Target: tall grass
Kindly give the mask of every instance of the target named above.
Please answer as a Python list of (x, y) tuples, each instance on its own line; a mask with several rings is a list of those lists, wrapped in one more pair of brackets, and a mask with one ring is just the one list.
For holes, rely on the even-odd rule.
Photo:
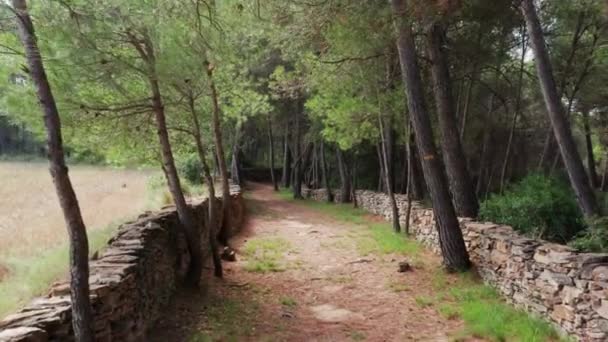
[(437, 310), (448, 319), (460, 318), (466, 323), (461, 335), (479, 337), (495, 341), (527, 341), (531, 342), (560, 341), (561, 337), (549, 323), (538, 318), (534, 317), (523, 311), (515, 308), (503, 301), (499, 293), (493, 288), (482, 283), (477, 276), (469, 272), (453, 277), (449, 277), (441, 271), (436, 271), (433, 276), (432, 285), (438, 305)]
[[(35, 296), (41, 295), (48, 290), (50, 284), (56, 281), (67, 277), (68, 265), (68, 243), (63, 243), (53, 248), (40, 251), (30, 256), (26, 257), (3, 255), (3, 262), (5, 262), (9, 270), (9, 277), (0, 283), (0, 317), (4, 316), (12, 311), (17, 309)], [(88, 232), (90, 252), (95, 252), (104, 246), (118, 226), (113, 224), (101, 229), (93, 230)]]

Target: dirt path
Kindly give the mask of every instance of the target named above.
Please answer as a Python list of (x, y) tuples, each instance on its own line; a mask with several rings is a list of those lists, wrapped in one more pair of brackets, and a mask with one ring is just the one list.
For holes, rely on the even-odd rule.
[[(423, 302), (424, 298), (432, 295), (432, 269), (440, 266), (436, 257), (424, 251), (418, 252), (415, 270), (405, 273), (397, 273), (398, 262), (407, 259), (405, 255), (387, 254), (362, 254), (356, 244), (364, 233), (361, 225), (345, 224), (300, 203), (283, 201), (267, 186), (255, 185), (247, 193), (250, 216), (244, 232), (233, 239), (232, 244), (240, 252), (236, 263), (225, 263), (226, 275), (224, 280), (210, 280), (202, 293), (182, 293), (149, 336), (154, 341), (425, 341), (448, 341), (448, 336), (462, 328), (461, 322), (444, 318)], [(271, 262), (258, 262), (251, 249), (266, 249)], [(254, 272), (263, 267), (285, 268), (279, 272)], [(276, 254), (281, 254), (279, 259), (271, 258)], [(262, 257), (258, 261), (269, 261)]]

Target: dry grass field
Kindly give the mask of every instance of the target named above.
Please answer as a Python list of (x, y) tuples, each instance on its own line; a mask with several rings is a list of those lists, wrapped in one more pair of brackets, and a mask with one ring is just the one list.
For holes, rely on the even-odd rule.
[[(46, 163), (0, 162), (0, 316), (4, 315), (33, 296), (44, 292), (50, 283), (65, 274), (67, 263), (67, 232)], [(132, 217), (153, 206), (147, 187), (148, 180), (153, 172), (130, 170), (125, 170), (88, 166), (72, 166), (70, 170), (70, 175), (79, 200), (85, 223), (87, 227), (92, 250), (100, 247), (120, 222)]]

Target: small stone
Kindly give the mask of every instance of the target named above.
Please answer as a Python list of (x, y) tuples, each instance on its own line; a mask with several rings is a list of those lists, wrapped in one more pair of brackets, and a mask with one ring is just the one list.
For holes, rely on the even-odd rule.
[(593, 309), (602, 317), (608, 319), (608, 300), (604, 299), (602, 299), (600, 305)]
[(550, 315), (552, 318), (558, 322), (560, 322), (563, 320), (570, 322), (573, 322), (575, 317), (574, 309), (571, 307), (564, 305), (555, 305), (553, 311)]
[(236, 253), (231, 247), (227, 246), (223, 249), (221, 256), (222, 259), (226, 261), (233, 262), (237, 261), (236, 260)]
[(400, 272), (401, 273), (410, 271), (412, 268), (408, 261), (401, 261), (403, 262), (399, 262), (398, 267), (398, 272)]

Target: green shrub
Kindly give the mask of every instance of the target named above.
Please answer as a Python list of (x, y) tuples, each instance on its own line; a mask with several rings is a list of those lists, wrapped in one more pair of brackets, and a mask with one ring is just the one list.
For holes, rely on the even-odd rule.
[(497, 194), (482, 203), (479, 215), (481, 219), (497, 223), (510, 225), (517, 230), (532, 237), (545, 239), (550, 241), (566, 243), (584, 228), (584, 222), (573, 192), (568, 184), (559, 179), (540, 175), (529, 175), (509, 188), (501, 195)]
[(608, 252), (608, 217), (601, 218), (590, 220), (586, 229), (578, 234), (569, 244), (571, 246), (582, 251), (587, 252), (604, 253)]
[(202, 172), (203, 174), (202, 166), (199, 159), (197, 155), (191, 154), (186, 157), (178, 161), (177, 165), (179, 173), (183, 177), (192, 184), (197, 185), (202, 184)]

